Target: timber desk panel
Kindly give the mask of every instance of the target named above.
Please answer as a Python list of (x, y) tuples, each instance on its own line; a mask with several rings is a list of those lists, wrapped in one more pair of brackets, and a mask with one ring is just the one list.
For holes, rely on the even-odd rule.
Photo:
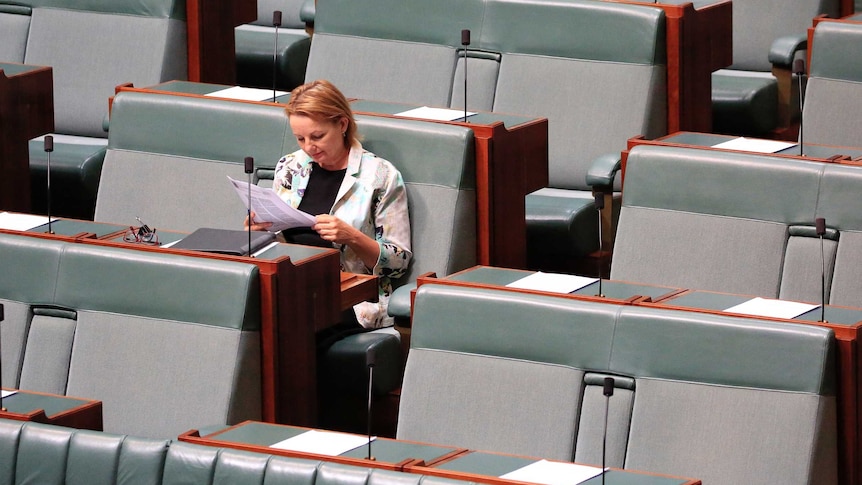
[[(460, 448), (402, 440), (376, 438), (371, 445), (372, 460), (367, 459), (368, 449), (365, 444), (336, 456), (272, 448), (272, 445), (311, 430), (304, 428), (247, 421), (201, 437), (197, 430), (191, 430), (177, 437), (181, 441), (207, 446), (231, 448), (247, 451), (381, 469), (440, 477), (457, 480), (498, 485), (514, 485), (526, 482), (503, 479), (498, 476), (538, 461), (534, 458), (477, 451)], [(606, 474), (606, 483), (610, 485), (700, 485), (700, 481), (683, 478), (658, 475), (634, 471), (611, 469)], [(599, 475), (582, 483), (586, 485), (594, 485), (605, 483)]]
[(32, 391), (17, 390), (14, 394), (2, 398), (2, 408), (0, 408), (0, 418), (21, 421), (29, 421), (87, 430), (102, 431), (103, 427), (102, 405), (101, 401), (54, 395)]
[[(0, 230), (6, 232), (44, 238), (55, 238), (71, 242), (177, 254), (202, 258), (221, 259), (255, 264), (259, 267), (261, 292), (261, 357), (263, 420), (311, 426), (317, 422), (316, 361), (315, 333), (340, 321), (341, 310), (358, 302), (377, 298), (376, 278), (372, 276), (341, 274), (338, 251), (287, 244), (279, 244), (252, 258), (167, 248), (149, 244), (124, 242), (123, 235), (130, 227), (89, 221), (59, 220), (52, 223), (53, 234), (46, 234), (47, 224), (25, 232)], [(180, 239), (183, 233), (158, 232), (162, 245)]]
[(0, 210), (8, 210), (26, 212), (30, 210), (29, 139), (52, 132), (54, 128), (53, 76), (51, 67), (28, 66), (20, 64), (0, 63)]
[(512, 288), (505, 286), (535, 272), (492, 267), (476, 266), (448, 276), (439, 278), (429, 275), (420, 276), (417, 280), (417, 289), (425, 284), (440, 284), (454, 286), (482, 288), (531, 293), (587, 301), (647, 306), (670, 310), (682, 310), (713, 314), (735, 315), (780, 322), (786, 322), (830, 328), (835, 334), (837, 351), (836, 360), (838, 448), (839, 476), (847, 479), (844, 483), (856, 483), (861, 470), (862, 410), (859, 405), (862, 400), (862, 349), (859, 344), (862, 339), (862, 309), (828, 305), (825, 311), (826, 321), (821, 323), (819, 308), (792, 319), (784, 319), (733, 314), (723, 310), (753, 298), (749, 296), (685, 289), (676, 289), (645, 284), (607, 280), (602, 280), (604, 297), (597, 296), (597, 282), (569, 294), (562, 294)]
[[(526, 228), (524, 195), (548, 185), (548, 119), (496, 113), (479, 113), (470, 117), (468, 122), (458, 121), (436, 121), (416, 118), (396, 117), (435, 123), (453, 124), (470, 128), (474, 131), (475, 145), (477, 216), (477, 263), (499, 266), (523, 268), (526, 264)], [(136, 88), (129, 86), (117, 86), (117, 92), (130, 91), (191, 96), (204, 96), (228, 87), (221, 85), (175, 81), (145, 88)], [(354, 114), (360, 115), (396, 118), (395, 114), (419, 106), (363, 100), (352, 100)], [(286, 103), (288, 96), (275, 98), (278, 103)]]
[(256, 1), (240, 0), (186, 0), (188, 67), (188, 80), (224, 83), (232, 83), (236, 81), (235, 62), (235, 27), (256, 20), (257, 14)]

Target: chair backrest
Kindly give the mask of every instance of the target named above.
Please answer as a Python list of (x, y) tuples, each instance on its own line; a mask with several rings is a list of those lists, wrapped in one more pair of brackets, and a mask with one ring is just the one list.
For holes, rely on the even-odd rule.
[(811, 62), (803, 109), (803, 141), (830, 145), (857, 146), (862, 138), (862, 131), (856, 115), (862, 107), (862, 38), (862, 23), (822, 21), (815, 28), (811, 49)]
[(257, 0), (257, 6), (258, 18), (251, 24), (260, 26), (273, 27), (273, 11), (282, 11), (282, 21), (281, 28), (292, 29), (305, 29), (305, 23), (300, 17), (300, 12), (302, 7), (306, 0)]
[(811, 24), (812, 19), (820, 15), (835, 17), (839, 15), (840, 0), (796, 0), (791, 3), (781, 0), (733, 0), (733, 63), (729, 68), (740, 70), (770, 72), (772, 67), (768, 59), (769, 52), (774, 41), (782, 36), (803, 35)]
[(17, 5), (6, 5), (0, 4), (0, 62), (19, 63), (24, 63), (25, 53), (29, 29), (31, 9), (29, 7)]
[(416, 293), (412, 334), (399, 411), (398, 438), (600, 464), (604, 407), (603, 378), (611, 375), (616, 381), (609, 415), (608, 466), (698, 477), (706, 483), (751, 483), (767, 475), (782, 483), (834, 483), (836, 479), (837, 441), (835, 401), (834, 334), (829, 329), (735, 317), (603, 303), (491, 289), (423, 284)]
[(2, 275), (28, 274), (16, 287), (7, 280), (0, 284), (3, 304), (14, 303), (3, 327), (18, 338), (3, 342), (14, 360), (4, 362), (21, 374), (18, 383), (22, 389), (85, 397), (103, 401), (105, 430), (154, 437), (172, 437), (192, 427), (232, 423), (261, 416), (260, 368), (260, 298), (257, 266), (247, 264), (37, 239), (23, 236), (0, 235)]
[(117, 85), (127, 83), (146, 86), (173, 79), (185, 79), (187, 75), (187, 35), (185, 19), (185, 2), (178, 0), (121, 0), (109, 2), (72, 2), (61, 0), (31, 0), (32, 15), (24, 60), (26, 64), (52, 66), (54, 85), (55, 131), (59, 133), (105, 138), (103, 122), (108, 110), (108, 100)]

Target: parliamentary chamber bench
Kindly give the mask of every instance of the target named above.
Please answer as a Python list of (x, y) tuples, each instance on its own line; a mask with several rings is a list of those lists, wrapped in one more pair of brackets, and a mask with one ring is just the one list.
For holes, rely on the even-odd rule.
[[(461, 287), (431, 282), (420, 284), (415, 297), (411, 348), (407, 361), (398, 422), (398, 438), (590, 464), (601, 464), (605, 405), (609, 406), (606, 466), (696, 477), (709, 484), (770, 483), (797, 484), (837, 483), (837, 445), (834, 364), (835, 345), (832, 329), (767, 321), (761, 319), (665, 309), (482, 287)], [(603, 391), (605, 377), (614, 377), (614, 395), (605, 399)]]
[(6, 310), (2, 328), (2, 382), (4, 387), (100, 400), (103, 405), (103, 428), (110, 432), (168, 439), (194, 426), (226, 425), (247, 419), (261, 419), (260, 296), (258, 267), (251, 264), (108, 247), (34, 236), (0, 233), (0, 301)]

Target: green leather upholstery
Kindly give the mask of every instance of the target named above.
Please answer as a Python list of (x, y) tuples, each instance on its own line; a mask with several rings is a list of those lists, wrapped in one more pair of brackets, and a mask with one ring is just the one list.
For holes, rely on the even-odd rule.
[(862, 132), (854, 114), (861, 108), (859, 92), (862, 88), (862, 73), (859, 50), (862, 45), (862, 24), (849, 22), (820, 22), (815, 29), (811, 54), (811, 63), (803, 110), (803, 142), (807, 142), (842, 146), (857, 146)]
[(603, 417), (604, 400), (599, 383), (607, 376), (618, 378), (609, 425), (609, 454), (615, 466), (696, 477), (713, 484), (755, 483), (764, 476), (781, 483), (835, 483), (837, 447), (835, 404), (835, 337), (830, 329), (745, 318), (607, 303), (596, 303), (549, 296), (488, 289), (431, 284), (421, 286), (416, 295), (412, 337), (399, 412), (398, 437), (501, 452), (572, 460), (575, 456), (594, 461), (603, 444), (594, 422)]
[(236, 484), (261, 485), (416, 485), (423, 483), (436, 485), (469, 483), (453, 480), (437, 479), (419, 474), (398, 472), (249, 452), (217, 447), (208, 447), (181, 442), (73, 429), (28, 422), (0, 420), (0, 485), (35, 483), (42, 485), (106, 485), (131, 483), (143, 485), (170, 485), (193, 484), (230, 485)]
[(168, 438), (192, 427), (232, 423), (261, 416), (259, 331), (260, 309), (258, 270), (255, 265), (88, 245), (5, 234), (0, 237), (0, 300), (5, 306), (3, 366), (5, 383), (18, 383), (22, 389), (81, 396), (104, 401), (103, 421), (105, 430)]

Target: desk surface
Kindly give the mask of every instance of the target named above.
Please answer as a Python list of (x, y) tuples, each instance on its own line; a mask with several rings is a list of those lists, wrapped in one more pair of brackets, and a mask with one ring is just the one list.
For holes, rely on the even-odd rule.
[(2, 398), (2, 407), (6, 409), (0, 412), (0, 418), (10, 419), (22, 421), (31, 421), (83, 429), (102, 430), (102, 401), (55, 395), (24, 390), (18, 390), (13, 395)]
[[(705, 133), (687, 132), (679, 132), (660, 138), (654, 141), (670, 144), (675, 144), (699, 147), (712, 147), (717, 144), (738, 138), (735, 136)], [(851, 158), (856, 158), (862, 156), (862, 148), (854, 147), (845, 147), (808, 143), (804, 143), (805, 157), (815, 159), (826, 159), (838, 155), (847, 156)], [(800, 157), (800, 146), (796, 143), (795, 145), (773, 153), (776, 155), (787, 155)]]

